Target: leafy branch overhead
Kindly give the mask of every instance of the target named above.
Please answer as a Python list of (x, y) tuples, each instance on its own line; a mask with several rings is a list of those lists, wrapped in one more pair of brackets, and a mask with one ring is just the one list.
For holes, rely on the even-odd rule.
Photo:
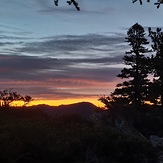
[[(157, 2), (153, 4), (157, 6), (158, 9), (162, 3), (163, 5), (163, 0), (157, 0)], [(133, 3), (137, 2), (138, 0), (132, 0)], [(140, 4), (142, 5), (142, 0), (139, 0)], [(147, 0), (147, 2), (150, 2), (150, 0)]]
[[(78, 11), (80, 11), (80, 7), (79, 7), (77, 2), (74, 0), (70, 0), (66, 2), (69, 4), (67, 5), (69, 5), (73, 4)], [(58, 1), (60, 0), (54, 0), (55, 7), (56, 6), (58, 6)]]
[[(67, 1), (68, 5), (69, 5), (73, 4), (78, 11), (80, 11), (80, 8), (78, 4), (75, 0), (69, 0)], [(163, 0), (156, 0), (158, 1), (153, 4), (157, 6), (158, 9), (162, 3), (163, 5)], [(134, 3), (138, 1), (140, 2), (140, 6), (141, 5), (143, 4), (143, 0), (132, 0), (133, 4)], [(58, 5), (59, 0), (54, 0), (54, 1), (55, 6), (59, 6)], [(149, 3), (151, 1), (149, 0), (145, 0)]]

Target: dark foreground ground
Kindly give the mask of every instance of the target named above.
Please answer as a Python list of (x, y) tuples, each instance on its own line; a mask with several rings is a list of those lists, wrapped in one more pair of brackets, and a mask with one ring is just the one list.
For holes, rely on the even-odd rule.
[(157, 157), (158, 149), (154, 148), (151, 143), (145, 140), (140, 137), (136, 137), (131, 134), (120, 131), (111, 127), (107, 124), (103, 123), (99, 123), (98, 125), (91, 120), (87, 119), (81, 119), (81, 117), (77, 115), (70, 115), (58, 117), (51, 117), (39, 109), (0, 109), (0, 163), (124, 163), (157, 163)]

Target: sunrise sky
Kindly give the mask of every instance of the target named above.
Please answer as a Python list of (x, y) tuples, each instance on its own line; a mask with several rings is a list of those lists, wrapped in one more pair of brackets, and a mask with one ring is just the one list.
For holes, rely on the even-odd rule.
[(130, 48), (125, 42), (125, 37), (128, 29), (137, 22), (144, 27), (163, 27), (163, 6), (158, 9), (153, 5), (154, 1), (150, 3), (145, 2), (141, 7), (138, 3), (132, 4), (132, 0), (77, 0), (81, 9), (79, 13), (73, 6), (69, 6), (65, 0), (60, 0), (58, 7), (54, 6), (53, 0), (0, 0), (0, 7), (0, 89), (12, 88), (14, 90), (23, 95), (30, 95), (35, 99), (32, 104), (36, 104), (43, 103), (52, 105), (56, 105), (84, 101), (92, 102), (97, 105), (101, 105), (97, 100), (100, 95), (107, 95), (114, 90), (115, 86), (119, 80), (116, 76), (124, 66), (122, 59), (124, 52)]

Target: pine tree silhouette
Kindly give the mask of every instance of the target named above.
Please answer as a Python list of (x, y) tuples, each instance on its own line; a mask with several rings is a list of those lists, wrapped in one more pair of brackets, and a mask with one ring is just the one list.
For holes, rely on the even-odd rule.
[(153, 91), (158, 91), (156, 92), (159, 97), (160, 95), (160, 104), (163, 105), (163, 31), (162, 33), (161, 28), (157, 28), (156, 31), (152, 31), (150, 27), (149, 29), (149, 35), (151, 38), (153, 43), (152, 48), (156, 53), (156, 54), (157, 55), (153, 56), (152, 63), (152, 67), (155, 79), (154, 77), (154, 84), (157, 85), (156, 89)]
[(148, 78), (149, 69), (148, 68), (148, 64), (149, 58), (144, 56), (144, 54), (149, 52), (151, 50), (149, 50), (144, 46), (149, 43), (145, 37), (145, 33), (143, 27), (137, 23), (136, 23), (129, 29), (127, 33), (128, 37), (126, 37), (126, 43), (127, 41), (130, 47), (131, 45), (131, 50), (127, 52), (123, 58), (125, 63), (128, 66), (120, 71), (122, 73), (117, 76), (123, 79), (127, 79), (127, 81), (122, 82), (124, 83), (117, 84), (117, 87), (113, 93), (113, 95), (115, 95), (121, 98), (127, 98), (129, 103), (130, 103), (134, 104), (136, 108), (140, 108), (140, 107), (148, 97), (148, 89), (150, 82)]

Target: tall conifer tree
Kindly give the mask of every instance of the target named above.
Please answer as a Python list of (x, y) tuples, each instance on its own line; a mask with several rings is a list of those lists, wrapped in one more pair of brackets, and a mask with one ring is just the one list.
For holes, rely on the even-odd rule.
[(137, 109), (138, 108), (143, 104), (146, 99), (147, 101), (148, 93), (148, 89), (150, 82), (148, 78), (149, 69), (148, 68), (148, 62), (149, 58), (144, 55), (150, 51), (145, 47), (149, 43), (145, 37), (145, 32), (143, 27), (137, 23), (136, 23), (129, 29), (127, 33), (126, 42), (128, 42), (129, 46), (131, 46), (131, 50), (127, 52), (123, 58), (126, 66), (125, 68), (121, 70), (121, 74), (117, 76), (123, 79), (127, 79), (127, 81), (122, 82), (124, 83), (117, 84), (117, 87), (113, 93), (116, 96), (123, 99), (127, 99), (128, 104), (131, 103), (135, 105)]
[(154, 57), (153, 55), (152, 62), (152, 67), (154, 75), (154, 79), (153, 86), (154, 89), (152, 89), (152, 94), (155, 95), (155, 98), (159, 98), (161, 100), (159, 100), (161, 105), (163, 105), (163, 31), (162, 33), (161, 28), (157, 28), (156, 31), (152, 31), (150, 27), (149, 29), (149, 35), (151, 38), (153, 43), (152, 48), (156, 53)]

